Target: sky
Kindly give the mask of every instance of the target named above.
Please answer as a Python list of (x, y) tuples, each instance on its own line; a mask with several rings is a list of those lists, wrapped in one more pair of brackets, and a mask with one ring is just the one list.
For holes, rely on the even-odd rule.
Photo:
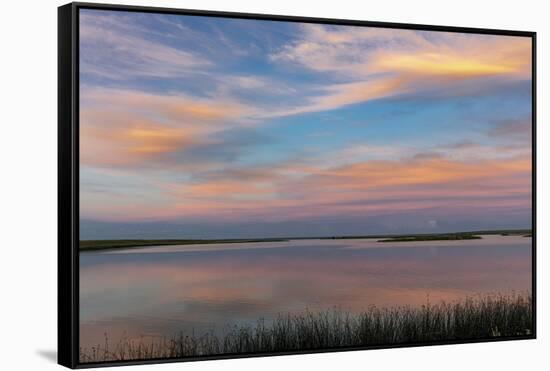
[(436, 232), (531, 227), (531, 38), (521, 37), (192, 16), (82, 9), (80, 13), (80, 197), (81, 239), (124, 238), (220, 238), (318, 236)]

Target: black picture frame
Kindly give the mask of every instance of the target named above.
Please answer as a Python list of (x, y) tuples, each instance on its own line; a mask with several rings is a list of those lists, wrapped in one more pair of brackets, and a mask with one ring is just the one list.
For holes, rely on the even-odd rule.
[[(336, 352), (371, 349), (408, 347), (517, 340), (536, 339), (536, 274), (537, 270), (536, 251), (537, 240), (536, 221), (536, 44), (536, 32), (507, 30), (410, 24), (292, 16), (179, 9), (75, 2), (58, 7), (58, 363), (69, 368), (82, 368), (206, 360), (330, 352)], [(92, 9), (116, 11), (172, 14), (245, 19), (360, 26), (401, 29), (530, 37), (532, 44), (532, 220), (532, 287), (533, 309), (533, 332), (527, 335), (481, 339), (438, 341), (344, 348), (319, 349), (270, 353), (242, 353), (183, 358), (170, 358), (128, 361), (79, 363), (79, 148), (79, 13), (80, 9)]]

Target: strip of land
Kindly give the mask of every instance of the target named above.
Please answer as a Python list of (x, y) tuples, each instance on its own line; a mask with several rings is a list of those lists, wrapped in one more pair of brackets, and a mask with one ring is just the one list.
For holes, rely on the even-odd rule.
[(322, 240), (331, 239), (379, 239), (378, 242), (406, 242), (423, 241), (466, 240), (481, 239), (483, 235), (521, 236), (528, 237), (532, 237), (532, 231), (528, 229), (519, 229), (515, 230), (488, 230), (450, 233), (428, 234), (374, 235), (342, 236), (326, 236), (271, 238), (220, 239), (139, 239), (85, 240), (80, 240), (80, 251), (87, 251), (154, 246), (181, 245), (221, 244), (238, 243), (279, 242), (283, 242), (293, 240), (318, 239)]
[(175, 239), (153, 240), (80, 240), (80, 250), (83, 251), (99, 250), (121, 248), (128, 248), (154, 246), (177, 245), (188, 245), (211, 244), (243, 243), (264, 242), (280, 242), (289, 241), (286, 239), (273, 238), (269, 239), (223, 239), (213, 240), (191, 239)]
[(462, 233), (456, 234), (441, 234), (433, 235), (411, 236), (397, 237), (385, 239), (378, 240), (378, 242), (405, 242), (428, 241), (435, 241), (458, 240), (468, 240), (481, 239), (482, 237), (478, 235)]
[[(437, 233), (425, 234), (427, 233), (405, 234), (395, 234), (373, 235), (363, 235), (341, 236), (318, 237), (321, 239), (387, 239), (410, 238), (419, 238), (417, 239), (436, 237), (441, 236), (444, 240), (446, 236), (457, 235), (473, 235), (477, 236), (488, 235), (516, 236), (521, 235), (525, 237), (532, 237), (532, 229), (513, 229), (511, 230), (486, 230), (466, 231)], [(291, 239), (301, 239), (299, 238), (288, 238)]]

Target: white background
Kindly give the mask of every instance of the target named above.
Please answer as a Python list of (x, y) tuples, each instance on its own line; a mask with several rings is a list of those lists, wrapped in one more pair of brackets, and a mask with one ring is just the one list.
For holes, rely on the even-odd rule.
[[(57, 6), (64, 4), (56, 0), (22, 1), (12, 0), (2, 2), (0, 29), (1, 96), (0, 115), (0, 229), (0, 368), (7, 370), (38, 370), (61, 369), (56, 363), (56, 230), (57, 144), (56, 140), (57, 26)], [(545, 271), (549, 263), (546, 250), (550, 237), (548, 232), (550, 141), (550, 133), (546, 124), (548, 99), (546, 95), (550, 82), (546, 68), (550, 65), (550, 22), (544, 0), (454, 0), (450, 1), (434, 0), (339, 0), (333, 1), (265, 0), (121, 1), (127, 4), (335, 18), (538, 31), (538, 314), (538, 340), (353, 352), (216, 361), (131, 367), (126, 369), (187, 370), (333, 370), (443, 370), (533, 370), (548, 369), (550, 342), (550, 322), (545, 315), (550, 309), (547, 293), (549, 275)]]

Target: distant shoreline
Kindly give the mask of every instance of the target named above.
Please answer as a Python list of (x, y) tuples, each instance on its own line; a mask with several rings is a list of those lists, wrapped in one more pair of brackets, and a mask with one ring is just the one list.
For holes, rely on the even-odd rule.
[(155, 246), (184, 245), (215, 244), (243, 243), (264, 242), (284, 242), (290, 239), (278, 238), (267, 238), (263, 239), (215, 239), (211, 240), (193, 239), (170, 239), (148, 240), (80, 240), (80, 250), (85, 251), (104, 250), (108, 249), (127, 248)]
[(216, 244), (245, 243), (272, 242), (286, 242), (292, 240), (319, 239), (317, 240), (338, 239), (379, 239), (378, 242), (404, 242), (427, 241), (458, 240), (462, 240), (481, 239), (481, 235), (521, 236), (528, 237), (532, 237), (532, 230), (528, 229), (514, 229), (512, 230), (488, 230), (461, 232), (428, 234), (361, 235), (357, 236), (292, 237), (278, 238), (254, 238), (232, 239), (123, 239), (101, 240), (81, 240), (79, 246), (80, 251), (91, 251), (154, 246), (187, 245)]
[(377, 242), (406, 242), (427, 241), (431, 241), (464, 240), (468, 240), (481, 239), (482, 237), (477, 234), (465, 233), (455, 233), (453, 234), (432, 235), (422, 236), (415, 236), (393, 237), (391, 238), (378, 240)]

